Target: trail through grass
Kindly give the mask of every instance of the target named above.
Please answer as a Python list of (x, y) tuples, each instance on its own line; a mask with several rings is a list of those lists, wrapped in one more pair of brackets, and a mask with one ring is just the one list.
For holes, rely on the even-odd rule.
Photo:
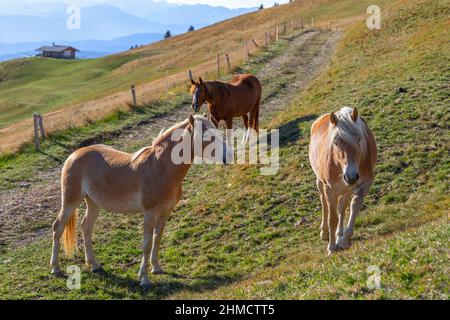
[[(450, 49), (445, 37), (449, 8), (444, 1), (413, 0), (396, 2), (384, 9), (383, 28), (377, 32), (368, 31), (363, 23), (357, 24), (346, 33), (328, 69), (305, 91), (300, 92), (284, 110), (265, 120), (262, 127), (279, 128), (281, 133), (280, 150), (281, 168), (276, 176), (260, 176), (259, 167), (247, 165), (223, 167), (195, 166), (184, 183), (184, 196), (168, 223), (161, 247), (161, 262), (167, 274), (151, 277), (154, 287), (148, 292), (141, 291), (136, 275), (139, 266), (142, 237), (142, 216), (122, 217), (103, 212), (96, 226), (95, 249), (98, 259), (108, 271), (105, 276), (92, 275), (85, 266), (81, 252), (73, 259), (63, 259), (62, 266), (76, 264), (84, 270), (81, 290), (68, 290), (63, 279), (55, 279), (49, 275), (50, 239), (44, 239), (23, 247), (3, 250), (0, 261), (0, 296), (10, 298), (105, 299), (238, 298), (389, 298), (449, 298), (448, 257), (449, 161), (448, 100), (449, 60), (446, 56)], [(326, 258), (326, 244), (319, 240), (320, 204), (308, 160), (309, 129), (313, 120), (322, 113), (338, 109), (344, 105), (357, 106), (376, 136), (379, 152), (376, 180), (357, 222), (352, 249)], [(372, 265), (380, 267), (382, 290), (369, 289), (366, 282), (371, 273), (367, 269)]]

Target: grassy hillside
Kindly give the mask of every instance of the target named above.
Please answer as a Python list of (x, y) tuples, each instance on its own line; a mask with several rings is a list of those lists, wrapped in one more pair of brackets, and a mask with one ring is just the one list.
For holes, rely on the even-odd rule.
[[(65, 114), (57, 114), (47, 118), (48, 131), (52, 131), (70, 126), (85, 124), (87, 120), (95, 120), (103, 117), (118, 108), (126, 109), (126, 103), (130, 101), (129, 88), (131, 84), (138, 84), (139, 100), (146, 102), (157, 99), (169, 90), (167, 85), (178, 84), (185, 82), (187, 69), (193, 69), (196, 75), (208, 73), (214, 78), (217, 52), (221, 52), (224, 71), (226, 66), (224, 54), (229, 52), (233, 66), (239, 65), (247, 56), (245, 42), (255, 38), (261, 46), (264, 42), (264, 33), (269, 32), (274, 36), (276, 24), (283, 31), (282, 24), (286, 23), (289, 31), (292, 21), (298, 25), (301, 19), (305, 19), (305, 27), (309, 25), (312, 16), (316, 25), (328, 25), (329, 20), (338, 21), (342, 27), (357, 15), (364, 15), (366, 7), (370, 4), (370, 0), (340, 0), (316, 1), (312, 2), (307, 0), (264, 10), (225, 21), (212, 26), (127, 52), (95, 60), (69, 61), (34, 58), (0, 63), (0, 129), (17, 124), (8, 130), (0, 130), (0, 152), (16, 151), (20, 143), (31, 139), (31, 124), (29, 120), (33, 112), (46, 113), (57, 110), (65, 110)], [(256, 51), (255, 47), (249, 42), (250, 51)], [(381, 0), (380, 5), (391, 1)]]
[[(167, 273), (159, 276), (151, 276), (154, 286), (149, 292), (140, 291), (136, 276), (139, 264), (142, 229), (141, 217), (118, 217), (104, 212), (96, 226), (95, 245), (97, 255), (108, 271), (106, 276), (92, 275), (84, 268), (82, 290), (67, 290), (64, 279), (54, 279), (49, 273), (50, 240), (38, 241), (27, 247), (2, 252), (0, 264), (0, 297), (21, 298), (251, 298), (449, 298), (448, 248), (449, 170), (448, 85), (450, 63), (447, 56), (450, 49), (446, 37), (449, 9), (445, 1), (397, 1), (382, 8), (383, 22), (381, 31), (369, 31), (361, 21), (347, 31), (328, 70), (305, 92), (300, 94), (289, 108), (264, 125), (281, 130), (280, 171), (276, 176), (261, 176), (255, 166), (195, 167), (189, 174), (184, 187), (185, 195), (169, 221), (162, 243), (161, 262)], [(322, 113), (338, 109), (344, 105), (358, 106), (377, 138), (379, 155), (375, 184), (366, 200), (366, 205), (357, 222), (353, 248), (328, 258), (326, 254), (326, 244), (319, 240), (320, 204), (308, 160), (309, 128), (313, 119)], [(382, 290), (367, 289), (368, 266), (380, 267)], [(63, 266), (74, 264), (82, 266), (85, 260), (80, 252), (73, 260), (63, 259)], [(252, 72), (258, 65), (247, 65), (243, 70)]]

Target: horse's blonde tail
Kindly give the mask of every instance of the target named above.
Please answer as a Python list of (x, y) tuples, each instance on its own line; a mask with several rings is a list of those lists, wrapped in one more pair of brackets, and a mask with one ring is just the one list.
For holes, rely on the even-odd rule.
[(75, 209), (72, 214), (68, 222), (65, 227), (62, 237), (62, 241), (63, 247), (65, 253), (68, 257), (72, 257), (73, 255), (77, 250), (77, 238), (76, 225), (77, 221), (78, 211), (79, 210)]

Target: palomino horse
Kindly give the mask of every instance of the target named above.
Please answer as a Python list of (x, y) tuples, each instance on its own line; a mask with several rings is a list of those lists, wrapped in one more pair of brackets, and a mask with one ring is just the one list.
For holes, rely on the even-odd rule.
[[(81, 223), (84, 238), (86, 263), (92, 266), (93, 271), (102, 271), (102, 267), (96, 260), (93, 252), (92, 235), (94, 224), (102, 208), (115, 213), (135, 213), (144, 212), (144, 232), (143, 255), (138, 276), (143, 287), (149, 287), (148, 268), (150, 252), (153, 273), (162, 273), (159, 261), (158, 252), (160, 242), (169, 211), (178, 203), (182, 192), (182, 182), (191, 166), (194, 156), (194, 152), (188, 152), (189, 161), (177, 163), (172, 156), (181, 139), (189, 138), (191, 150), (195, 139), (195, 146), (204, 151), (211, 143), (203, 139), (197, 143), (199, 137), (209, 130), (217, 132), (217, 130), (209, 120), (203, 117), (190, 115), (189, 119), (175, 125), (157, 138), (152, 145), (133, 154), (124, 153), (102, 144), (79, 149), (69, 156), (64, 165), (61, 178), (62, 208), (53, 225), (53, 248), (51, 260), (52, 273), (60, 275), (59, 256), (60, 240), (62, 236), (64, 249), (70, 257), (76, 249), (76, 228), (77, 208), (84, 199), (88, 207)], [(223, 154), (225, 164), (231, 156), (231, 150), (218, 133), (214, 141), (224, 148), (218, 155)], [(174, 132), (177, 128), (184, 134), (174, 139)]]
[[(328, 253), (341, 249), (346, 249), (350, 247), (355, 221), (363, 205), (363, 200), (369, 191), (374, 179), (374, 170), (377, 159), (377, 149), (374, 137), (364, 120), (358, 116), (357, 108), (344, 107), (337, 113), (325, 114), (314, 122), (311, 129), (311, 137), (309, 152), (310, 163), (317, 178), (317, 186), (320, 192), (320, 198), (322, 205), (322, 213), (321, 236), (323, 240), (329, 240)], [(345, 212), (351, 199), (350, 217), (345, 232), (344, 227)]]
[(191, 77), (192, 86), (190, 91), (193, 97), (192, 104), (192, 108), (197, 113), (206, 100), (213, 124), (217, 127), (221, 120), (225, 120), (227, 129), (232, 129), (233, 117), (242, 117), (246, 132), (242, 141), (247, 141), (251, 130), (258, 132), (259, 128), (259, 112), (262, 90), (261, 83), (255, 76), (247, 74), (235, 76), (230, 83), (219, 81), (204, 81), (199, 77), (199, 82), (195, 82)]

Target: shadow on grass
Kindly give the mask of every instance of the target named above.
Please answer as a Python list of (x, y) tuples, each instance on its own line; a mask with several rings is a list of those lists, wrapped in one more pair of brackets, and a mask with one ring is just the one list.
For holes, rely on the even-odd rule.
[(139, 295), (143, 298), (158, 299), (163, 299), (181, 291), (201, 292), (215, 289), (221, 286), (229, 284), (240, 280), (240, 277), (221, 276), (217, 275), (193, 277), (182, 275), (175, 273), (166, 273), (162, 275), (150, 275), (151, 284), (151, 288), (147, 290), (141, 288), (140, 283), (137, 279), (129, 276), (121, 276), (108, 269), (100, 274), (93, 274), (92, 277), (100, 278), (108, 284), (108, 287), (115, 288), (119, 287), (127, 291), (117, 290), (110, 290), (103, 288), (113, 299), (119, 299), (129, 297), (128, 291)]
[(40, 150), (42, 151), (38, 151), (42, 154), (46, 156), (54, 161), (59, 164), (63, 164), (64, 163), (64, 159), (62, 159), (47, 152)]
[(317, 115), (313, 114), (312, 115), (308, 115), (303, 117), (297, 118), (293, 120), (286, 123), (280, 127), (279, 126), (280, 134), (280, 147), (285, 146), (298, 140), (302, 135), (302, 133), (299, 127), (299, 124), (305, 122), (309, 122), (317, 118)]

